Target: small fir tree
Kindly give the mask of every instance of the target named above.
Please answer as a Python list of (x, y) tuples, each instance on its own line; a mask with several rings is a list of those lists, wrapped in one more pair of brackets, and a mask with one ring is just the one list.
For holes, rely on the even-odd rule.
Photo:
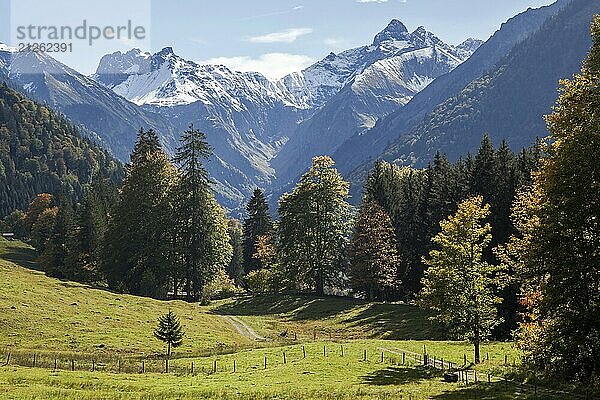
[(183, 342), (184, 332), (182, 328), (178, 317), (171, 310), (166, 314), (158, 318), (158, 325), (154, 331), (154, 336), (159, 340), (167, 344), (167, 356), (170, 357), (171, 353), (171, 348), (179, 347)]

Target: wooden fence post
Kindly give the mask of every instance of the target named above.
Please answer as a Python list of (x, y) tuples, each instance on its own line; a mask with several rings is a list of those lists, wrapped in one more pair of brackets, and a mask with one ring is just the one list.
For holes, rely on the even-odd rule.
[(326, 354), (326, 347), (324, 344), (323, 349), (323, 355), (325, 358)]
[(381, 363), (384, 363), (384, 353), (382, 350), (381, 355)]
[(57, 360), (55, 357), (54, 364), (54, 371), (56, 371), (57, 367)]
[(10, 361), (11, 355), (10, 351), (7, 356), (6, 365), (7, 366), (8, 366)]
[(236, 373), (236, 361), (234, 358), (233, 363), (233, 372)]
[(344, 345), (340, 344), (341, 356), (342, 358), (344, 355), (344, 351), (343, 346)]
[(217, 371), (217, 362), (216, 358), (213, 362), (213, 373), (216, 373)]
[(193, 376), (194, 372), (194, 363), (192, 360), (191, 365), (191, 373)]
[(402, 365), (405, 365), (405, 352), (403, 352), (402, 355)]
[(504, 365), (507, 365), (507, 356), (505, 353), (504, 358)]
[(75, 364), (73, 359), (71, 359), (71, 371), (74, 371), (75, 367)]
[(286, 364), (286, 354), (284, 350), (283, 355), (283, 363)]
[(306, 358), (306, 354), (305, 347), (303, 344), (302, 348), (303, 352), (303, 358)]
[(363, 356), (363, 361), (367, 361), (367, 351), (368, 350), (364, 349)]
[(265, 354), (264, 359), (264, 369), (267, 369), (267, 357)]
[(145, 362), (146, 361), (142, 360), (142, 366), (141, 373), (144, 374), (145, 372)]
[(463, 354), (463, 365), (466, 366), (467, 362), (466, 354)]
[(92, 360), (92, 372), (95, 372), (95, 360)]

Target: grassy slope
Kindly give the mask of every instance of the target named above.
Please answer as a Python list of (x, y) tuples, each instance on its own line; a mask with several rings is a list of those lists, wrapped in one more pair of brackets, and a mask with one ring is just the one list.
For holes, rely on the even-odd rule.
[[(163, 350), (151, 333), (158, 316), (170, 307), (180, 316), (186, 330), (186, 339), (170, 367), (176, 374), (138, 373), (116, 373), (117, 363), (96, 365), (101, 371), (53, 372), (50, 368), (0, 367), (0, 399), (181, 399), (204, 398), (224, 399), (311, 398), (342, 399), (367, 398), (457, 399), (484, 398), (494, 399), (531, 398), (531, 393), (522, 393), (518, 388), (497, 383), (469, 386), (441, 383), (439, 373), (416, 367), (394, 365), (401, 357), (386, 353), (384, 364), (380, 361), (381, 348), (420, 352), (425, 343), (429, 352), (459, 362), (471, 347), (463, 343), (420, 340), (438, 338), (439, 334), (418, 309), (404, 305), (371, 304), (347, 299), (287, 297), (228, 300), (206, 307), (176, 301), (166, 302), (112, 293), (78, 284), (51, 279), (36, 271), (33, 251), (25, 244), (0, 240), (0, 345), (5, 349), (40, 352), (38, 363), (50, 367), (54, 357), (76, 357), (86, 353), (96, 356), (117, 354), (124, 359), (124, 370), (132, 372), (139, 369), (140, 358), (156, 355)], [(237, 333), (218, 313), (237, 315), (261, 334), (276, 340), (266, 344), (253, 342)], [(505, 352), (515, 359), (518, 355), (509, 344), (492, 344), (487, 348), (493, 359), (480, 370), (498, 371)], [(306, 347), (307, 359), (302, 358), (301, 343), (291, 344), (278, 334), (283, 330), (296, 333)], [(204, 357), (205, 351), (220, 347), (241, 349), (233, 354)], [(146, 359), (146, 371), (158, 371), (163, 367), (160, 360)], [(319, 337), (326, 340), (330, 334), (340, 342), (309, 342), (315, 329)], [(77, 362), (80, 369), (90, 369), (89, 358)], [(197, 375), (187, 374), (193, 361)], [(360, 361), (366, 348), (368, 356), (367, 362)], [(216, 359), (218, 373), (210, 373)], [(234, 359), (237, 364), (237, 373), (231, 373)], [(268, 357), (268, 368), (264, 370), (264, 356)], [(286, 352), (287, 363), (283, 365), (283, 352)], [(327, 355), (323, 357), (323, 346), (327, 346)], [(340, 352), (340, 346), (344, 346), (344, 358)], [(370, 339), (346, 341), (361, 337)]]
[(420, 340), (425, 339), (441, 339), (443, 335), (426, 317), (423, 311), (414, 306), (399, 304), (369, 303), (361, 300), (335, 297), (320, 298), (309, 296), (266, 296), (254, 298), (250, 297), (216, 303), (212, 306), (215, 312), (240, 316), (265, 337), (278, 338), (283, 331), (288, 331), (288, 337), (293, 337), (294, 333), (299, 340), (314, 339), (315, 332), (317, 339), (350, 339), (371, 338)]
[(209, 350), (225, 347), (248, 346), (251, 342), (236, 332), (230, 324), (210, 312), (207, 308), (179, 301), (163, 302), (150, 299), (113, 293), (88, 287), (84, 285), (48, 278), (42, 273), (16, 265), (34, 266), (33, 260), (34, 254), (29, 247), (18, 242), (0, 240), (0, 274), (0, 342), (2, 346), (25, 350), (47, 351), (65, 353), (118, 353), (135, 356), (147, 356), (164, 351), (163, 347), (152, 335), (158, 316), (171, 309), (178, 314), (187, 331), (185, 343), (177, 350), (179, 354), (193, 355), (202, 354)]

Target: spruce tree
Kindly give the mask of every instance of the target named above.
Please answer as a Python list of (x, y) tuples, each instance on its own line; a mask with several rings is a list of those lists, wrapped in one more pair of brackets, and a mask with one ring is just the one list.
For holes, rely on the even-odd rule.
[(178, 242), (175, 259), (177, 264), (176, 269), (183, 272), (184, 286), (188, 300), (198, 299), (206, 286), (214, 280), (218, 271), (225, 268), (231, 260), (232, 250), (227, 231), (227, 222), (224, 211), (217, 203), (211, 190), (209, 178), (203, 163), (210, 156), (212, 151), (204, 134), (190, 125), (189, 129), (182, 134), (180, 147), (176, 151), (175, 161), (180, 168), (180, 175), (174, 188), (175, 237)]
[(350, 282), (353, 292), (367, 296), (368, 301), (389, 299), (389, 295), (398, 285), (397, 278), (398, 258), (394, 230), (390, 218), (381, 206), (375, 202), (366, 200), (361, 203), (350, 247)]
[(182, 328), (178, 317), (171, 310), (166, 314), (158, 318), (158, 325), (154, 331), (154, 336), (159, 340), (167, 344), (167, 357), (171, 357), (171, 348), (179, 347), (183, 342), (184, 332)]
[(244, 274), (243, 257), (243, 229), (241, 223), (237, 220), (231, 218), (228, 222), (228, 232), (232, 249), (232, 255), (231, 260), (227, 267), (227, 273), (237, 286), (242, 286)]
[(86, 191), (78, 211), (79, 239), (80, 263), (81, 279), (86, 282), (99, 282), (102, 278), (102, 274), (100, 268), (102, 253), (102, 249), (108, 227), (110, 212), (116, 201), (117, 195), (117, 190), (114, 184), (110, 181), (101, 177), (96, 177), (91, 185)]
[(141, 130), (128, 167), (127, 172), (111, 217), (103, 248), (102, 270), (111, 288), (128, 292), (133, 294), (149, 296), (157, 298), (166, 298), (170, 274), (171, 231), (173, 224), (171, 196), (171, 190), (176, 180), (176, 171), (159, 144), (155, 132)]
[(279, 210), (280, 219), (279, 230), (279, 252), (282, 264), (287, 269), (289, 281), (296, 283), (298, 290), (310, 289), (318, 295), (325, 294), (325, 287), (333, 288), (341, 282), (345, 267), (345, 252), (348, 234), (349, 205), (347, 202), (349, 186), (335, 169), (333, 160), (326, 156), (313, 157), (312, 167), (302, 177), (292, 193), (286, 194), (280, 199)]
[(268, 204), (263, 192), (258, 188), (256, 188), (246, 208), (248, 216), (244, 219), (243, 226), (243, 248), (244, 270), (246, 274), (254, 270), (261, 268), (260, 260), (253, 257), (256, 252), (256, 245), (257, 241), (260, 236), (271, 236), (273, 229), (273, 224), (269, 212)]
[(41, 258), (41, 262), (46, 273), (50, 276), (62, 279), (78, 280), (79, 276), (78, 259), (79, 252), (77, 236), (78, 236), (74, 210), (69, 199), (65, 193), (61, 193), (58, 197), (58, 210), (55, 221), (53, 233), (48, 241)]
[[(496, 152), (494, 167), (494, 184), (491, 203), (491, 223), (493, 227), (491, 246), (494, 247), (502, 243), (506, 243), (515, 230), (511, 220), (511, 209), (520, 181), (518, 174), (517, 161), (515, 156), (508, 146), (507, 141), (503, 141)], [(509, 339), (513, 330), (517, 327), (518, 299), (518, 284), (512, 280), (503, 290), (501, 294), (503, 301), (499, 308), (499, 314), (503, 321), (495, 330), (496, 336), (502, 339)], [(496, 258), (490, 252), (486, 256), (489, 262), (497, 262)], [(507, 272), (510, 277), (515, 273), (511, 268)]]
[(407, 299), (419, 291), (419, 283), (422, 276), (421, 256), (430, 236), (426, 221), (425, 210), (427, 183), (427, 174), (423, 171), (405, 167), (400, 167), (384, 162), (378, 162), (369, 175), (364, 192), (364, 201), (374, 201), (384, 209), (385, 213), (389, 215), (395, 231), (398, 259), (397, 276), (396, 280), (398, 284), (396, 288), (402, 298)]
[(496, 156), (494, 147), (488, 134), (485, 134), (482, 139), (479, 149), (475, 157), (473, 167), (472, 184), (471, 182), (472, 193), (483, 196), (486, 202), (490, 202), (495, 183), (494, 170)]

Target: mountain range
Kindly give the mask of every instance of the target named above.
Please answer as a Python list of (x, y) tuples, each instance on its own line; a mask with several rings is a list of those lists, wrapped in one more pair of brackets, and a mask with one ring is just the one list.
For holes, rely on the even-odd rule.
[(171, 47), (152, 54), (135, 49), (126, 53), (117, 52), (103, 57), (93, 78), (126, 99), (154, 113), (165, 116), (181, 130), (190, 122), (207, 133), (215, 152), (216, 165), (210, 169), (211, 175), (220, 182), (221, 192), (237, 201), (241, 200), (255, 187), (290, 183), (309, 166), (311, 156), (332, 153), (353, 131), (371, 128), (378, 119), (402, 106), (437, 77), (450, 71), (470, 56), (482, 42), (471, 38), (457, 47), (446, 44), (421, 26), (411, 33), (399, 20), (392, 20), (386, 28), (377, 34), (371, 44), (328, 56), (304, 70), (271, 82), (260, 74), (235, 72), (224, 66), (200, 65), (176, 55)]
[(255, 187), (265, 188), (276, 197), (291, 187), (308, 166), (313, 155), (332, 154), (341, 172), (353, 182), (356, 199), (360, 184), (372, 161), (381, 157), (404, 164), (424, 166), (436, 151), (444, 151), (455, 157), (474, 149), (484, 131), (489, 132), (494, 140), (508, 139), (515, 148), (531, 143), (532, 137), (545, 135), (541, 114), (548, 112), (555, 97), (558, 80), (577, 71), (590, 43), (588, 29), (592, 14), (600, 11), (598, 3), (592, 0), (560, 0), (549, 6), (528, 10), (510, 19), (487, 41), (468, 39), (456, 46), (445, 43), (422, 26), (410, 32), (402, 22), (394, 19), (366, 45), (328, 56), (303, 70), (273, 81), (258, 73), (233, 71), (223, 65), (202, 65), (178, 56), (170, 46), (154, 54), (136, 49), (109, 54), (101, 58), (95, 75), (85, 76), (43, 53), (17, 52), (8, 46), (0, 45), (0, 80), (67, 116), (88, 136), (95, 140), (121, 161), (127, 162), (139, 127), (156, 129), (167, 152), (172, 153), (177, 145), (179, 134), (191, 124), (205, 132), (214, 150), (214, 156), (207, 165), (221, 203), (232, 210), (239, 209)]

